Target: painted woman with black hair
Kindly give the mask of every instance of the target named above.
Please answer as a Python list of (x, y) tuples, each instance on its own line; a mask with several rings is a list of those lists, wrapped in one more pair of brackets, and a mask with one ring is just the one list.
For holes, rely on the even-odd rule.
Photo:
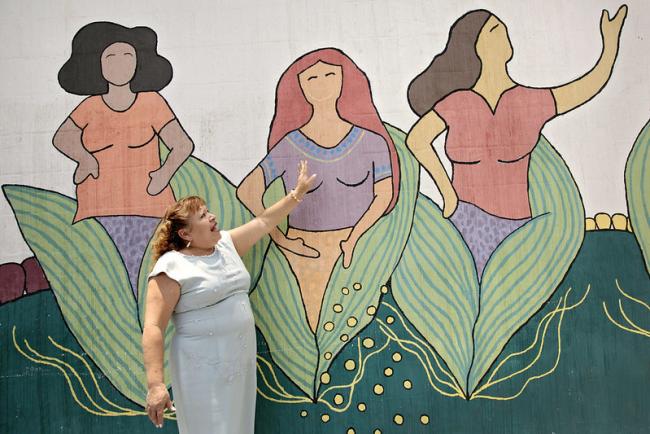
[[(53, 144), (57, 149), (77, 163), (74, 178), (78, 203), (75, 222), (94, 217), (103, 225), (115, 243), (123, 258), (134, 293), (137, 297), (137, 280), (142, 257), (151, 236), (165, 209), (176, 201), (168, 183), (176, 171), (192, 152), (194, 145), (165, 100), (158, 92), (172, 80), (172, 67), (168, 60), (157, 53), (157, 36), (152, 29), (145, 27), (128, 28), (111, 22), (95, 22), (82, 27), (73, 38), (71, 56), (61, 69), (58, 77), (60, 85), (69, 93), (88, 96), (73, 110), (54, 135)], [(163, 140), (170, 152), (163, 165), (160, 161), (159, 139)]]

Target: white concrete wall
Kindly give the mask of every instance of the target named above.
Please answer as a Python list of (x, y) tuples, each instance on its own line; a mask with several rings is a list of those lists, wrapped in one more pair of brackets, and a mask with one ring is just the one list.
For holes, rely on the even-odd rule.
[[(602, 7), (614, 12), (621, 3), (613, 0), (550, 0), (418, 1), (338, 0), (320, 1), (274, 0), (244, 1), (92, 0), (42, 1), (1, 0), (0, 13), (0, 184), (18, 183), (54, 190), (73, 196), (73, 163), (52, 147), (52, 134), (82, 98), (65, 93), (57, 83), (57, 72), (70, 54), (72, 37), (78, 29), (89, 22), (105, 20), (128, 26), (144, 25), (153, 28), (159, 36), (159, 52), (170, 60), (175, 71), (172, 83), (162, 91), (197, 146), (194, 153), (238, 183), (265, 153), (265, 143), (273, 110), (275, 87), (280, 74), (296, 57), (317, 47), (330, 46), (342, 49), (369, 75), (376, 104), (383, 119), (407, 131), (416, 119), (406, 103), (406, 88), (411, 79), (444, 47), (450, 25), (462, 14), (474, 8), (488, 8), (507, 24), (515, 52), (510, 68), (512, 76), (521, 83), (536, 86), (552, 86), (572, 80), (591, 68), (601, 52), (599, 20)], [(600, 211), (627, 213), (623, 176), (626, 157), (638, 132), (650, 117), (650, 0), (630, 0), (618, 61), (608, 87), (591, 103), (550, 123), (543, 131), (566, 159), (575, 176), (585, 202), (587, 216)], [(2, 229), (1, 263), (20, 260), (31, 255), (19, 232), (9, 205), (3, 197), (0, 201), (0, 225)], [(422, 191), (438, 198), (431, 180), (425, 176)]]

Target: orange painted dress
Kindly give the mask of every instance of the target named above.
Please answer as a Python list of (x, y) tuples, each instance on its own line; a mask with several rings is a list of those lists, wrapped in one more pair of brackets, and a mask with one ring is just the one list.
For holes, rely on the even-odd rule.
[(167, 186), (163, 191), (155, 196), (150, 195), (146, 190), (150, 180), (149, 173), (160, 168), (160, 160), (158, 134), (175, 116), (163, 97), (156, 92), (140, 92), (133, 103), (126, 111), (115, 111), (106, 104), (101, 95), (87, 97), (70, 115), (70, 119), (83, 131), (81, 139), (84, 147), (98, 160), (99, 174), (97, 179), (90, 176), (76, 187), (78, 206), (74, 221), (101, 216), (128, 216), (161, 217), (167, 207), (175, 201), (171, 188)]

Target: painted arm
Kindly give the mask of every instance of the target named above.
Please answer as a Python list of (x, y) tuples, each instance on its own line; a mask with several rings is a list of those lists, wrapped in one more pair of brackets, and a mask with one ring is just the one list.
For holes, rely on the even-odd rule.
[(348, 268), (352, 262), (354, 249), (358, 241), (364, 233), (378, 221), (384, 214), (390, 205), (393, 195), (393, 189), (392, 178), (389, 177), (375, 183), (373, 188), (374, 192), (374, 198), (369, 207), (358, 222), (354, 226), (352, 231), (347, 239), (341, 242), (341, 249), (343, 253), (343, 264), (344, 268)]
[(158, 427), (162, 427), (163, 421), (163, 413), (166, 407), (174, 411), (164, 380), (164, 335), (173, 310), (180, 297), (180, 284), (163, 273), (150, 279), (148, 283), (145, 305), (145, 314), (142, 341), (144, 359), (148, 388), (146, 403), (146, 410), (151, 421)]
[[(302, 238), (292, 239), (287, 238), (285, 234), (281, 232), (277, 226), (295, 207), (297, 203), (295, 199), (288, 195), (267, 209), (263, 205), (263, 197), (265, 190), (264, 175), (262, 169), (258, 166), (243, 180), (237, 190), (237, 197), (256, 217), (250, 222), (230, 231), (231, 236), (238, 253), (242, 256), (260, 239), (268, 233), (274, 242), (278, 245), (297, 254), (314, 258), (319, 256), (319, 252), (306, 244)], [(317, 175), (307, 176), (307, 163), (303, 162), (299, 168), (298, 184), (294, 190), (297, 197), (301, 199), (311, 187)]]
[(194, 150), (194, 143), (182, 127), (176, 118), (161, 129), (159, 135), (170, 151), (163, 165), (158, 169), (149, 173), (151, 180), (147, 188), (148, 193), (154, 196), (162, 192), (180, 166), (184, 163)]
[(408, 148), (433, 179), (441, 194), (444, 202), (443, 213), (444, 218), (448, 218), (452, 215), (456, 208), (458, 203), (458, 198), (450, 179), (440, 159), (431, 143), (447, 128), (444, 121), (433, 111), (430, 111), (417, 121), (408, 134), (406, 142)]
[(99, 169), (97, 159), (83, 146), (82, 139), (82, 130), (68, 117), (62, 124), (56, 132), (53, 138), (53, 144), (55, 148), (78, 164), (73, 176), (73, 180), (76, 185), (81, 184), (89, 175), (96, 179), (99, 175)]
[(621, 30), (627, 14), (627, 6), (623, 5), (619, 9), (613, 19), (610, 20), (608, 10), (603, 10), (600, 23), (603, 48), (597, 64), (587, 73), (581, 77), (567, 84), (551, 89), (556, 102), (557, 114), (562, 114), (574, 109), (589, 101), (603, 89), (610, 77), (618, 53)]

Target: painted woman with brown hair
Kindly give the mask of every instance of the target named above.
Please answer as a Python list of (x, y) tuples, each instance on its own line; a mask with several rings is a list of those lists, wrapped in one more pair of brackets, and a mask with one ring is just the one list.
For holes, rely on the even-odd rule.
[[(603, 50), (597, 63), (587, 74), (567, 84), (551, 88), (532, 88), (517, 83), (510, 77), (507, 65), (514, 54), (505, 24), (489, 11), (477, 10), (465, 14), (453, 24), (445, 50), (434, 58), (430, 65), (411, 82), (408, 89), (408, 100), (411, 107), (420, 117), (407, 136), (407, 146), (434, 180), (444, 199), (443, 215), (452, 221), (463, 237), (473, 255), (479, 279), (490, 256), (504, 239), (532, 218), (528, 194), (528, 173), (530, 157), (546, 122), (587, 102), (600, 92), (609, 79), (617, 56), (621, 30), (627, 13), (627, 6), (622, 6), (612, 20), (604, 10), (600, 22)], [(445, 151), (452, 163), (453, 177), (451, 181), (431, 143), (446, 130)]]

